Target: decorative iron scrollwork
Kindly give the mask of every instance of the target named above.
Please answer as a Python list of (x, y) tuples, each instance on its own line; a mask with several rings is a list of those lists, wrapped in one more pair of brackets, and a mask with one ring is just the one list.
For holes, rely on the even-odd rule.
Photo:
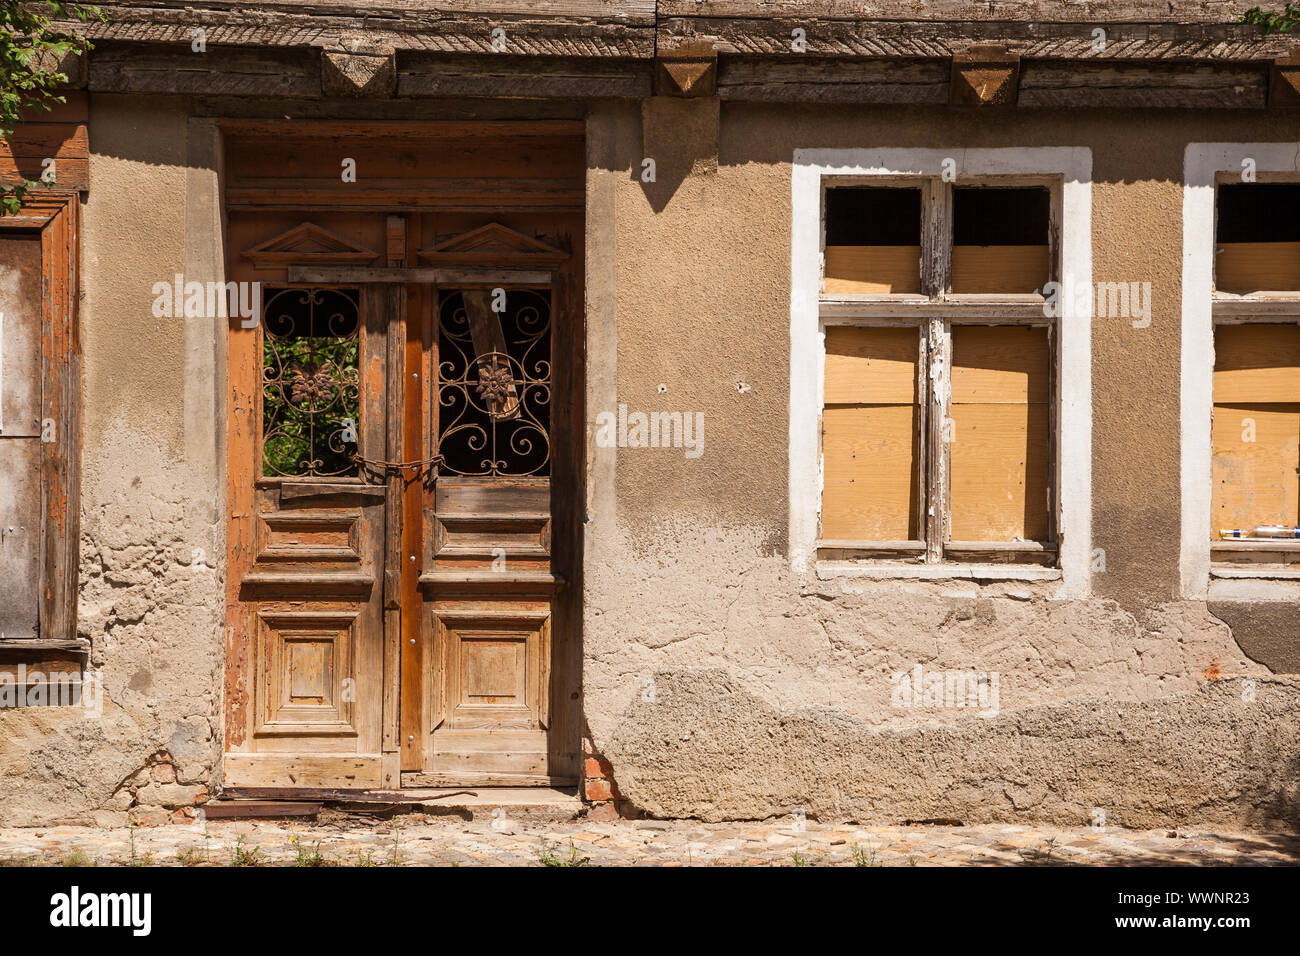
[(549, 474), (550, 460), (549, 414), (552, 392), (550, 293), (536, 290), (508, 290), (502, 311), (493, 310), (489, 292), (465, 291), (443, 293), (439, 305), (439, 340), (437, 393), (439, 474), (469, 476), (536, 476)]
[(283, 289), (271, 292), (263, 311), (263, 475), (268, 476), (338, 476), (358, 474), (356, 455), (359, 424), (359, 294), (354, 290), (312, 289)]

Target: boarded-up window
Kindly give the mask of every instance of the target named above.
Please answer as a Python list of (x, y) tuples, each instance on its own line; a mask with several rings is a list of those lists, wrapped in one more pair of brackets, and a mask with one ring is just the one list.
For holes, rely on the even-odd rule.
[(1300, 185), (1288, 183), (1221, 184), (1217, 198), (1215, 286), (1219, 292), (1300, 291)]
[(1215, 363), (1214, 380), (1212, 537), (1217, 540), (1226, 529), (1239, 531), (1248, 536), (1260, 525), (1300, 526), (1300, 326), (1276, 324), (1218, 325), (1215, 334)]
[(824, 485), (822, 523), (822, 539), (862, 541), (905, 541), (918, 539), (918, 466), (921, 459), (918, 428), (917, 371), (921, 337), (917, 327), (860, 327), (838, 326), (827, 329), (823, 426)]
[(1047, 329), (1040, 327), (961, 325), (952, 328), (952, 354), (950, 456), (950, 540), (968, 542), (1044, 541), (1049, 527), (1048, 479), (1049, 461), (1049, 347)]
[(1050, 279), (1049, 246), (1049, 224), (1050, 192), (1042, 187), (1006, 188), (960, 187), (953, 190), (953, 235), (951, 288), (954, 293), (1031, 293), (1041, 289)]
[(827, 190), (826, 201), (825, 291), (829, 294), (895, 294), (920, 292), (920, 248), (921, 190), (916, 188), (841, 187)]

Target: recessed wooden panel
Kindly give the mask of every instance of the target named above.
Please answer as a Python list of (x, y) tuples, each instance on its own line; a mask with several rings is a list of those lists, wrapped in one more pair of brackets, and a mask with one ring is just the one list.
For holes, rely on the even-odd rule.
[(953, 357), (950, 446), (950, 540), (959, 541), (1003, 542), (1045, 540), (1049, 532), (1048, 484), (1050, 467), (1049, 396), (1050, 359), (1046, 328), (1002, 327), (955, 327), (952, 332)]
[(360, 563), (360, 554), (357, 550), (360, 512), (334, 513), (312, 510), (297, 514), (290, 512), (267, 512), (260, 515), (258, 563), (331, 562)]
[[(544, 603), (507, 601), (469, 602), (463, 607), (434, 606), (435, 647), (429, 711), (433, 716), (433, 732), (429, 738), (426, 766), (443, 770), (455, 768), (445, 761), (435, 762), (440, 755), (489, 752), (495, 749), (494, 742), (508, 741), (508, 734), (543, 733), (550, 723), (550, 615)], [(531, 759), (518, 752), (514, 757), (525, 762), (513, 767), (518, 772), (536, 772)], [(526, 748), (534, 752), (545, 749), (544, 745)]]
[(824, 400), (826, 405), (845, 404), (911, 404), (916, 401), (917, 369), (920, 352), (920, 333), (917, 327), (867, 327), (833, 326), (826, 330)]
[(823, 412), (823, 444), (824, 468), (821, 538), (843, 540), (917, 540), (916, 502), (919, 447), (916, 405), (867, 405), (828, 407)]
[(998, 294), (1031, 293), (1042, 289), (1050, 277), (1049, 246), (1045, 245), (993, 245), (987, 246), (955, 245), (952, 250), (952, 269), (951, 288), (954, 293), (975, 294)]
[(334, 640), (328, 640), (299, 638), (285, 641), (287, 690), (285, 697), (287, 702), (296, 704), (329, 705), (333, 703), (334, 679)]
[(269, 610), (259, 613), (259, 685), (262, 698), (259, 710), (262, 720), (256, 732), (259, 736), (314, 732), (355, 736), (351, 723), (356, 690), (356, 667), (359, 613), (297, 610)]
[(829, 246), (825, 250), (825, 275), (824, 290), (826, 294), (915, 294), (920, 292), (920, 246)]
[(1215, 287), (1218, 291), (1237, 293), (1268, 291), (1300, 291), (1300, 242), (1237, 242), (1216, 244)]
[(1287, 403), (1300, 402), (1300, 326), (1293, 324), (1220, 325), (1215, 332), (1215, 364), (1213, 394), (1215, 403)]
[(512, 638), (461, 634), (459, 652), (461, 668), (461, 705), (508, 705), (519, 706), (525, 703), (527, 679), (527, 635)]

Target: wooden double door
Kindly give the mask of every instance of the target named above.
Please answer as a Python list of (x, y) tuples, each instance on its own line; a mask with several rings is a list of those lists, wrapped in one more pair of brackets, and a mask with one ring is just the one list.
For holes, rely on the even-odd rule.
[(456, 231), (419, 214), (317, 216), (282, 230), (284, 217), (250, 216), (232, 222), (231, 234), (245, 241), (243, 275), (262, 276), (259, 322), (231, 320), (229, 627), (225, 782), (228, 787), (348, 790), (454, 786), (562, 785), (577, 782), (578, 763), (581, 345), (581, 275), (572, 232), (538, 230), (488, 217), (454, 219)]

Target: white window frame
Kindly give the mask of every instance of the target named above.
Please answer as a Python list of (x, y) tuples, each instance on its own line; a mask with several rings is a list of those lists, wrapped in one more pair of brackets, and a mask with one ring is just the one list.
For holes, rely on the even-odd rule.
[(1284, 324), (1300, 321), (1300, 294), (1240, 295), (1214, 292), (1217, 186), (1224, 181), (1238, 181), (1247, 167), (1258, 182), (1300, 182), (1300, 143), (1206, 143), (1188, 143), (1184, 154), (1180, 412), (1181, 416), (1181, 504), (1180, 571), (1182, 598), (1189, 600), (1234, 600), (1259, 601), (1300, 599), (1300, 568), (1256, 568), (1249, 565), (1214, 566), (1212, 555), (1213, 446), (1212, 431), (1216, 325), (1244, 321)]
[[(817, 552), (822, 484), (821, 437), (825, 351), (823, 313), (873, 300), (906, 302), (905, 309), (934, 305), (922, 296), (837, 297), (833, 300), (821, 295), (823, 215), (822, 196), (826, 186), (897, 183), (910, 177), (945, 177), (955, 171), (957, 187), (967, 182), (993, 186), (998, 178), (1054, 177), (1059, 178), (1059, 274), (1066, 290), (1092, 288), (1091, 247), (1091, 150), (1085, 147), (1030, 147), (983, 149), (796, 149), (792, 171), (792, 240), (789, 559), (796, 571), (826, 577), (849, 573), (868, 577), (959, 578), (986, 580), (1059, 580), (1054, 596), (1059, 599), (1085, 598), (1090, 592), (1091, 536), (1091, 323), (1090, 297), (1061, 294), (1058, 328), (1057, 484), (1059, 553), (1058, 566), (937, 564), (901, 565), (895, 562), (853, 562), (851, 572), (835, 562), (817, 562)], [(952, 296), (990, 309), (1013, 298), (1023, 307), (1025, 297)], [(856, 300), (843, 307), (840, 300)]]

